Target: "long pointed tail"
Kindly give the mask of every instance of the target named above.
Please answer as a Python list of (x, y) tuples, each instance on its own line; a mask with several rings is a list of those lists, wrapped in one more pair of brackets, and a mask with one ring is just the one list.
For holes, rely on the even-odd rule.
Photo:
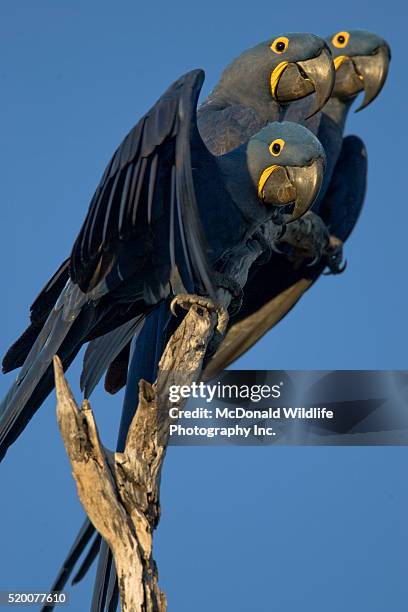
[[(62, 591), (74, 567), (87, 545), (94, 532), (93, 525), (86, 519), (77, 536), (51, 588), (51, 592), (58, 592)], [(54, 609), (53, 605), (42, 607), (41, 612), (50, 612)]]

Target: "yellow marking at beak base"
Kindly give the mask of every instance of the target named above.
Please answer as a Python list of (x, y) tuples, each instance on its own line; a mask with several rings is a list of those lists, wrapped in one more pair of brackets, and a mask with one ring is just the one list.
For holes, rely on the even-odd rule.
[(348, 58), (346, 55), (341, 55), (337, 57), (333, 60), (336, 72), (340, 67)]
[(276, 89), (278, 85), (280, 77), (287, 66), (289, 62), (285, 61), (283, 61), (278, 64), (278, 65), (273, 71), (271, 75), (270, 83), (272, 95), (276, 100)]
[(274, 171), (281, 167), (278, 165), (273, 165), (268, 167), (262, 172), (258, 184), (258, 198), (263, 200), (263, 190), (266, 183), (269, 178)]

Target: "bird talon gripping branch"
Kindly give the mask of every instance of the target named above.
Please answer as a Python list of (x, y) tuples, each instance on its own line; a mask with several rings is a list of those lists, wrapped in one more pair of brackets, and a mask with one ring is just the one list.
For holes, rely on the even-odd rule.
[(211, 300), (202, 296), (191, 294), (178, 294), (172, 301), (170, 305), (170, 309), (173, 315), (177, 316), (176, 308), (177, 306), (185, 310), (189, 310), (192, 305), (196, 305), (206, 309), (210, 312), (215, 312), (217, 316), (217, 322), (216, 329), (220, 334), (224, 335), (228, 324), (228, 312), (222, 305), (217, 305)]

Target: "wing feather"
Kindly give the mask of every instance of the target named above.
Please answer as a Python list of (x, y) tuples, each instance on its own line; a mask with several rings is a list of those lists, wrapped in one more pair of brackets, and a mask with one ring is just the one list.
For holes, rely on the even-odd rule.
[[(167, 226), (168, 248), (168, 261), (191, 274), (194, 287), (204, 289), (214, 296), (211, 278), (211, 271), (207, 258), (207, 247), (200, 219), (194, 186), (191, 150), (200, 151), (200, 155), (211, 155), (202, 141), (197, 128), (196, 108), (204, 77), (203, 70), (193, 70), (177, 80), (129, 133), (116, 151), (104, 174), (92, 200), (85, 220), (72, 251), (70, 263), (70, 273), (73, 281), (86, 293), (102, 281), (109, 268), (99, 264), (103, 253), (108, 252), (115, 256), (122, 241), (130, 240), (136, 235), (143, 236), (148, 227), (158, 219)], [(184, 261), (172, 261), (181, 257)], [(179, 248), (175, 241), (181, 241)], [(174, 191), (172, 185), (173, 179), (175, 183)]]
[(122, 191), (121, 199), (119, 207), (118, 222), (118, 227), (119, 237), (122, 238), (122, 232), (124, 217), (125, 219), (126, 204), (129, 199), (130, 195), (131, 181), (134, 168), (130, 163), (127, 168), (126, 173), (125, 179)]
[(131, 222), (133, 210), (132, 203), (134, 202), (136, 189), (140, 168), (142, 160), (139, 158), (136, 164), (131, 164), (131, 182), (129, 190), (129, 194), (127, 200), (123, 205), (125, 210), (122, 224), (119, 228), (119, 239), (128, 239), (131, 227)]
[(152, 215), (152, 208), (155, 191), (156, 185), (157, 172), (158, 162), (158, 154), (156, 153), (153, 158), (151, 164), (150, 169), (149, 180), (148, 193), (147, 216), (147, 221), (150, 226)]
[(120, 180), (123, 175), (122, 171), (117, 173), (116, 177), (113, 183), (106, 209), (104, 212), (102, 235), (99, 240), (105, 245), (108, 245), (109, 241), (109, 234), (111, 226), (114, 224), (114, 217), (117, 210), (114, 206), (114, 201), (116, 204), (116, 200), (118, 193), (118, 187)]
[(137, 183), (132, 212), (131, 221), (131, 226), (135, 226), (139, 203), (145, 176), (147, 164), (147, 158), (142, 158), (137, 178)]

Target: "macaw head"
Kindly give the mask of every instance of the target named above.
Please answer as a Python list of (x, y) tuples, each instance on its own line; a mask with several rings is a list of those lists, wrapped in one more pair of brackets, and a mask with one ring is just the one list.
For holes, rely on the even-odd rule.
[(253, 137), (249, 141), (247, 145), (247, 165), (260, 202), (264, 205), (276, 207), (274, 219), (277, 223), (288, 223), (298, 218), (310, 209), (318, 195), (322, 183), (325, 167), (325, 155), (323, 147), (317, 138), (306, 128), (299, 124), (285, 121), (270, 123)]
[(244, 52), (225, 69), (218, 84), (214, 90), (220, 99), (225, 98), (230, 103), (240, 104), (254, 108), (265, 118), (271, 117), (271, 109), (275, 110), (276, 117), (276, 108), (315, 93), (315, 99), (310, 112), (310, 116), (319, 111), (330, 97), (334, 83), (335, 72), (331, 55), (326, 42), (321, 38), (312, 34), (300, 33), (287, 33), (272, 38)]
[(390, 48), (384, 39), (370, 32), (363, 30), (351, 30), (338, 32), (329, 36), (327, 41), (333, 56), (336, 73), (335, 83), (332, 96), (344, 100), (353, 100), (360, 92), (365, 91), (364, 99), (357, 111), (363, 109), (378, 96), (386, 80), (391, 54)]

